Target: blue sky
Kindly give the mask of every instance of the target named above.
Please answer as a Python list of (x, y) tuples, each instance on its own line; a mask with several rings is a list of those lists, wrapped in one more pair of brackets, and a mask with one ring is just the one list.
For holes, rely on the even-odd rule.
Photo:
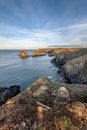
[(0, 0), (0, 49), (26, 49), (42, 47), (56, 46), (75, 45), (87, 45), (87, 0)]

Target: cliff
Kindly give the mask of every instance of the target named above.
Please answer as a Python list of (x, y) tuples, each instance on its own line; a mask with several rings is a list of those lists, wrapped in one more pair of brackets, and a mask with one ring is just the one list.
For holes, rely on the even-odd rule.
[(62, 70), (65, 77), (70, 83), (76, 83), (83, 84), (87, 84), (87, 54), (82, 56), (81, 56), (72, 60), (70, 60), (63, 66)]
[(40, 78), (29, 87), (28, 88), (26, 91), (21, 93), (13, 98), (9, 100), (3, 105), (0, 108), (0, 130), (12, 130), (10, 129), (17, 130), (49, 130), (47, 129), (54, 130), (80, 130), (87, 129), (87, 85), (73, 85), (75, 84), (70, 85), (63, 83), (59, 83), (49, 80), (46, 78)]
[(66, 47), (64, 51), (60, 51), (62, 50), (60, 49), (58, 54), (56, 54), (55, 58), (51, 61), (52, 63), (60, 65), (60, 66), (65, 64), (66, 62), (67, 64), (67, 61), (77, 58), (85, 54), (87, 54), (87, 48), (80, 49), (82, 48), (76, 49), (68, 49), (67, 51)]
[(71, 51), (61, 52), (55, 56), (55, 58), (51, 61), (52, 63), (57, 65), (59, 68), (58, 73), (58, 75), (59, 73), (62, 78), (64, 82), (71, 83), (87, 84), (87, 70), (86, 72), (87, 64), (87, 48), (81, 48), (83, 49), (74, 50), (76, 51)]

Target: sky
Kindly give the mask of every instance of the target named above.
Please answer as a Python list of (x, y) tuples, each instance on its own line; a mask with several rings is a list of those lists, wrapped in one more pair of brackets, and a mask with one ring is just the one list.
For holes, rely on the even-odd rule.
[(87, 44), (87, 0), (0, 0), (0, 49), (28, 49), (44, 47), (65, 46), (72, 46), (79, 45), (86, 46)]

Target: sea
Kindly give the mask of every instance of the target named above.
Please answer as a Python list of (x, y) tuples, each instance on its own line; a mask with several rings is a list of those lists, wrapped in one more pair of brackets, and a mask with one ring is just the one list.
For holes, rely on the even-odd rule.
[[(20, 52), (20, 50), (0, 50), (0, 87), (8, 87), (14, 85), (20, 85), (21, 87), (21, 91), (23, 91), (27, 88), (35, 81), (39, 78), (44, 76), (50, 79), (55, 81), (60, 82), (61, 78), (57, 75), (58, 66), (53, 65), (50, 61), (55, 57), (49, 57), (48, 55), (36, 57), (30, 57), (25, 59), (21, 59), (18, 55)], [(27, 51), (30, 55), (35, 50), (27, 50)]]

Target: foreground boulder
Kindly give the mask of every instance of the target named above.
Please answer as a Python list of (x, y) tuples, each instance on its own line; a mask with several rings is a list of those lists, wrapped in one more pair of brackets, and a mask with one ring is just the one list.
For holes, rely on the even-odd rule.
[(69, 61), (64, 65), (62, 70), (65, 77), (68, 81), (70, 83), (76, 83), (83, 84), (87, 84), (87, 55), (84, 55), (80, 57)]
[[(10, 129), (17, 130), (63, 130), (82, 130), (87, 129), (87, 85), (79, 85), (59, 83), (52, 81), (46, 78), (40, 78), (30, 86), (29, 86), (25, 92), (23, 92), (16, 96), (11, 99), (8, 100), (5, 104), (0, 107), (0, 130), (12, 130)], [(67, 99), (70, 98), (70, 101), (65, 100), (58, 100), (58, 102), (55, 102), (56, 99), (58, 99), (58, 97), (63, 99)], [(65, 96), (62, 95), (64, 94)]]
[(4, 104), (7, 100), (15, 96), (20, 93), (20, 86), (16, 85), (12, 86), (8, 88), (4, 87), (3, 89), (1, 86), (0, 91), (0, 105)]
[(21, 58), (28, 58), (30, 55), (24, 50), (22, 50), (19, 55)]

